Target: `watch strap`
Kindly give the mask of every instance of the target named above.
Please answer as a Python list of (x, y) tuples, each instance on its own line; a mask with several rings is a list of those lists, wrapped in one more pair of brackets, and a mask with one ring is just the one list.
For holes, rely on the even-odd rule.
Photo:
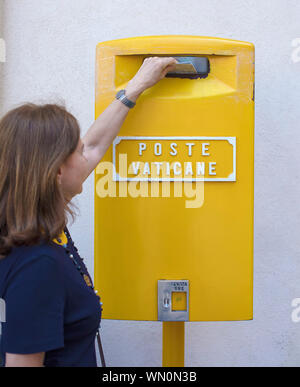
[(130, 108), (133, 108), (136, 104), (136, 103), (128, 99), (125, 94), (125, 89), (123, 89), (119, 91), (116, 96), (116, 99), (118, 99), (125, 105)]

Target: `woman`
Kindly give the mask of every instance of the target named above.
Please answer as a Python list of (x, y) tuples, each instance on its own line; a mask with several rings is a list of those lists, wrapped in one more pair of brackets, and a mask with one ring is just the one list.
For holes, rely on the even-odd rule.
[[(1, 357), (5, 366), (96, 366), (95, 345), (95, 337), (101, 318), (101, 307), (100, 298), (95, 294), (91, 279), (66, 227), (68, 214), (74, 217), (70, 201), (76, 195), (82, 192), (82, 185), (84, 181), (95, 168), (118, 133), (129, 109), (121, 100), (115, 99), (81, 139), (77, 120), (61, 106), (25, 104), (7, 113), (0, 122), (0, 297), (6, 301), (6, 322), (2, 324)], [(142, 92), (155, 84), (171, 70), (176, 62), (175, 58), (163, 58), (154, 57), (146, 59), (135, 76), (127, 85), (126, 97), (134, 103)]]

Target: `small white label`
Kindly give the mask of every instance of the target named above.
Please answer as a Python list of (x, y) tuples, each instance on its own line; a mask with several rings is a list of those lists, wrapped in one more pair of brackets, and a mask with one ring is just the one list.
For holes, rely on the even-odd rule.
[[(163, 137), (145, 137), (117, 136), (113, 142), (113, 164), (114, 168), (113, 181), (236, 181), (236, 137), (171, 137), (167, 136)], [(125, 155), (128, 165), (120, 167), (120, 155)], [(120, 171), (129, 171), (125, 175)]]

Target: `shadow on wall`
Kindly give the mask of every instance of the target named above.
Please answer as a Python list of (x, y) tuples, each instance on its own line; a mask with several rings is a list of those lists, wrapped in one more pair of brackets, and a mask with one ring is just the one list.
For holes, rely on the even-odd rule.
[(6, 49), (4, 37), (4, 0), (0, 0), (0, 114), (2, 114), (3, 100), (4, 96), (3, 95), (4, 72), (4, 68), (6, 57)]

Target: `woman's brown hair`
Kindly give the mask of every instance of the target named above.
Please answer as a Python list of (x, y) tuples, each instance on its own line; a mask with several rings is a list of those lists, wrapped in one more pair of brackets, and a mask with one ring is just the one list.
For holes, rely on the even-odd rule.
[(63, 195), (62, 190), (57, 180), (58, 171), (63, 162), (76, 150), (80, 136), (80, 128), (75, 117), (67, 111), (64, 106), (56, 104), (49, 104), (39, 105), (31, 103), (26, 103), (8, 112), (0, 121), (0, 258), (6, 257), (14, 246), (38, 244), (43, 241), (48, 242), (57, 237), (67, 224), (67, 218), (68, 212), (74, 221), (75, 214), (71, 207), (78, 208), (66, 200)]

